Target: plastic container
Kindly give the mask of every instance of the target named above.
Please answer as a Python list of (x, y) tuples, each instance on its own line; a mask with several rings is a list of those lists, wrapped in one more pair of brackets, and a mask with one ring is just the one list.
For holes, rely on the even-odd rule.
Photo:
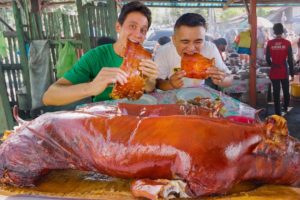
[(255, 123), (255, 119), (249, 117), (243, 116), (229, 116), (225, 118), (235, 122), (243, 123), (247, 124), (251, 124)]
[(291, 83), (291, 94), (293, 97), (300, 98), (300, 83)]

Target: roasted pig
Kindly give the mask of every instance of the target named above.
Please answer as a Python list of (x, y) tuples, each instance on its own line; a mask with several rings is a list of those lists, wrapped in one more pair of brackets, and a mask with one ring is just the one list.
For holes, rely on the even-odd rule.
[[(118, 106), (112, 106), (88, 107), (79, 111), (47, 113), (29, 122), (25, 122), (0, 145), (0, 182), (17, 186), (34, 186), (39, 178), (51, 170), (58, 169), (74, 169), (97, 172), (116, 177), (134, 179), (131, 188), (134, 196), (143, 197), (150, 199), (178, 197), (196, 197), (208, 195), (225, 194), (235, 185), (244, 181), (252, 181), (269, 184), (279, 184), (299, 186), (300, 182), (300, 144), (298, 140), (288, 135), (286, 120), (278, 116), (271, 116), (263, 123), (255, 122), (251, 124), (240, 123), (220, 118), (210, 118), (207, 112), (178, 105), (139, 106), (124, 104)], [(173, 106), (174, 110), (166, 109)]]

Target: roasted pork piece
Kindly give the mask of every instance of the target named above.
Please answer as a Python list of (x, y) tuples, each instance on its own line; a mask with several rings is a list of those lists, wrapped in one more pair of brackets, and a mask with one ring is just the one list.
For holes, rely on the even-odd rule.
[(206, 72), (207, 69), (214, 65), (214, 59), (209, 59), (205, 57), (198, 53), (196, 53), (192, 55), (184, 54), (184, 55), (181, 60), (181, 67), (183, 71), (184, 69), (186, 73), (186, 77), (190, 78), (201, 79), (206, 79), (208, 78), (208, 74)]
[(128, 40), (125, 52), (125, 55), (123, 63), (120, 68), (129, 74), (128, 81), (128, 82), (123, 85), (116, 83), (110, 96), (114, 99), (127, 98), (131, 100), (136, 100), (140, 98), (143, 94), (144, 93), (145, 81), (146, 78), (139, 69), (140, 63), (142, 59), (149, 59), (151, 58), (151, 54), (140, 45), (141, 44), (130, 42), (132, 41)]

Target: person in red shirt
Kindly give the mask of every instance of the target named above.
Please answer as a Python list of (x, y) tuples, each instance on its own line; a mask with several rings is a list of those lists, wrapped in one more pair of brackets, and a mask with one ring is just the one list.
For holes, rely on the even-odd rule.
[(300, 62), (300, 38), (299, 38), (297, 43), (297, 47), (298, 47), (297, 51), (296, 64), (299, 64)]
[[(288, 108), (290, 99), (289, 88), (289, 74), (290, 74), (293, 81), (294, 73), (293, 58), (293, 54), (291, 45), (290, 41), (287, 40), (282, 37), (284, 30), (282, 23), (277, 23), (273, 25), (273, 30), (276, 37), (272, 40), (268, 41), (266, 51), (266, 59), (267, 63), (271, 66), (270, 74), (269, 75), (272, 82), (273, 90), (273, 96), (274, 102), (275, 114), (281, 115), (280, 96), (280, 85), (282, 86), (284, 98), (283, 108), (286, 113)], [(288, 71), (288, 65), (289, 67), (289, 73)]]

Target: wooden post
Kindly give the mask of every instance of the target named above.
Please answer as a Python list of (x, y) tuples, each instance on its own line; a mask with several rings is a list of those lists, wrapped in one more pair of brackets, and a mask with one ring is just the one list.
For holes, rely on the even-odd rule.
[(38, 40), (39, 38), (38, 28), (37, 25), (35, 15), (35, 13), (29, 13), (30, 25), (31, 38), (29, 39), (34, 40)]
[(24, 34), (22, 24), (21, 18), (21, 14), (19, 9), (17, 6), (16, 1), (13, 1), (13, 9), (16, 27), (17, 36), (19, 45), (20, 53), (20, 60), (22, 68), (22, 73), (24, 81), (24, 85), (26, 86), (27, 99), (28, 105), (31, 105), (31, 96), (30, 79), (29, 74), (28, 59), (26, 54)]
[(250, 10), (248, 5), (247, 0), (243, 0), (244, 4), (245, 4), (245, 8), (248, 16), (248, 23), (250, 23), (250, 22), (249, 19), (250, 21), (249, 15), (250, 17)]
[(0, 134), (1, 134), (6, 130), (12, 129), (14, 125), (11, 109), (9, 102), (5, 81), (2, 68), (0, 63)]
[(109, 32), (107, 29), (107, 27), (105, 23), (106, 16), (105, 12), (106, 14), (105, 4), (104, 4), (100, 2), (99, 2), (98, 6), (100, 7), (99, 10), (100, 8), (100, 13), (101, 29), (101, 36), (108, 36), (108, 32)]
[(82, 0), (76, 0), (76, 4), (78, 13), (79, 26), (80, 28), (82, 44), (84, 52), (86, 52), (91, 48), (89, 36), (89, 30), (87, 24), (87, 14), (84, 9), (82, 5)]
[(251, 46), (250, 65), (250, 77), (249, 86), (250, 90), (249, 91), (250, 105), (253, 107), (257, 106), (256, 105), (256, 59), (257, 39), (257, 24), (256, 5), (256, 0), (251, 0), (250, 3), (250, 15), (251, 35)]
[(36, 14), (36, 21), (38, 29), (39, 37), (39, 39), (44, 39), (44, 35), (42, 25), (43, 27), (42, 21), (42, 17), (41, 12), (37, 13)]
[(68, 38), (68, 39), (71, 38), (70, 24), (68, 16), (64, 14), (62, 14), (62, 20), (64, 33), (64, 37), (65, 39)]
[(29, 9), (27, 4), (26, 8), (26, 12), (28, 12), (31, 32), (32, 32), (32, 38), (30, 39), (44, 39), (43, 36), (42, 24), (41, 17), (41, 0), (28, 0), (30, 1), (26, 3), (30, 3), (30, 7)]
[(108, 23), (109, 21), (110, 36), (116, 39), (117, 38), (117, 34), (115, 30), (115, 24), (117, 20), (117, 5), (115, 0), (107, 0), (108, 11), (109, 15), (107, 19), (109, 19)]

